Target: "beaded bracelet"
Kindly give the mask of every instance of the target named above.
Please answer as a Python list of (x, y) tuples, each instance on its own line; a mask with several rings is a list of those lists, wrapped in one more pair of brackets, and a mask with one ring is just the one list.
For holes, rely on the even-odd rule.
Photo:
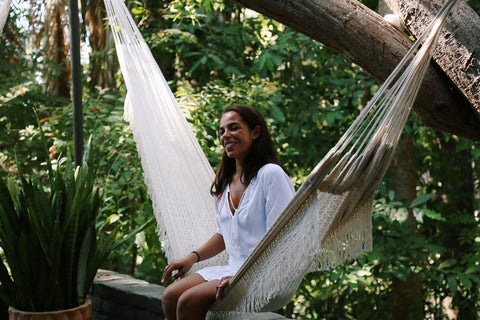
[(200, 254), (196, 251), (193, 251), (191, 252), (197, 255), (197, 262), (201, 261), (201, 257), (202, 258)]

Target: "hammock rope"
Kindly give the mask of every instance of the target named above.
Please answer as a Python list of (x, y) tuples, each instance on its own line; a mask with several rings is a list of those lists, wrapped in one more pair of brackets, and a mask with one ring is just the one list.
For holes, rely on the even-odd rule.
[(3, 29), (8, 16), (9, 10), (12, 0), (3, 0), (3, 1), (0, 5), (0, 35), (3, 31)]
[[(235, 318), (236, 311), (244, 313), (277, 310), (290, 301), (304, 275), (314, 270), (332, 268), (372, 248), (371, 215), (373, 196), (388, 167), (430, 61), (430, 54), (449, 11), (456, 1), (448, 0), (435, 19), (413, 46), (346, 132), (309, 175), (280, 216), (239, 270), (228, 286), (223, 302), (214, 304), (209, 314), (211, 318)], [(119, 0), (105, 0), (109, 21), (114, 36), (119, 61), (128, 91), (125, 114), (132, 128), (158, 224), (160, 238), (169, 261), (182, 256), (206, 241), (215, 232), (214, 200), (208, 193), (214, 174), (160, 70), (123, 2)], [(226, 264), (226, 255), (205, 261), (197, 266)]]

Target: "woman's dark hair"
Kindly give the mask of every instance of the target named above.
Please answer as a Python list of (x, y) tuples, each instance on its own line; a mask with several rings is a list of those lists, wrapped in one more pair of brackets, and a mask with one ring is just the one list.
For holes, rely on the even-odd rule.
[[(287, 172), (285, 168), (279, 164), (274, 148), (273, 143), (264, 118), (258, 110), (251, 106), (239, 104), (235, 104), (228, 107), (224, 110), (222, 115), (232, 111), (238, 113), (251, 131), (259, 125), (260, 129), (259, 137), (254, 140), (247, 156), (243, 167), (242, 182), (247, 186), (256, 175), (261, 167), (268, 163), (274, 163), (280, 165), (286, 173)], [(232, 179), (236, 169), (236, 164), (235, 159), (227, 157), (225, 150), (222, 155), (221, 162), (217, 171), (215, 179), (211, 187), (211, 194), (217, 196), (221, 195)]]

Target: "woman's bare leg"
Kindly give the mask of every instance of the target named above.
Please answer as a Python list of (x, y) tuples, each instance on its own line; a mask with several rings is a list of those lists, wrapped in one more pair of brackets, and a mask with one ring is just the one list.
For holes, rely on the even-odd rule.
[(195, 273), (185, 277), (173, 283), (166, 288), (162, 295), (162, 307), (167, 320), (177, 320), (177, 304), (180, 297), (184, 292), (193, 287), (206, 283), (204, 279), (200, 275)]
[(204, 282), (188, 289), (181, 294), (178, 300), (177, 307), (177, 320), (204, 320), (209, 308), (216, 300), (217, 285), (219, 284), (220, 280), (212, 280), (214, 281)]

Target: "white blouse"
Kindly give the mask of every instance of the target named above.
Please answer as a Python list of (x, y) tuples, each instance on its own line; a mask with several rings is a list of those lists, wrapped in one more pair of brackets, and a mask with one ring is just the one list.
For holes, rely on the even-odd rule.
[(263, 166), (247, 187), (238, 206), (233, 214), (230, 208), (228, 198), (229, 186), (226, 187), (221, 197), (216, 203), (217, 233), (223, 236), (226, 250), (229, 255), (229, 266), (211, 267), (196, 271), (207, 281), (235, 274), (248, 256), (285, 207), (295, 193), (293, 184), (288, 176), (281, 167), (275, 164), (270, 163)]

